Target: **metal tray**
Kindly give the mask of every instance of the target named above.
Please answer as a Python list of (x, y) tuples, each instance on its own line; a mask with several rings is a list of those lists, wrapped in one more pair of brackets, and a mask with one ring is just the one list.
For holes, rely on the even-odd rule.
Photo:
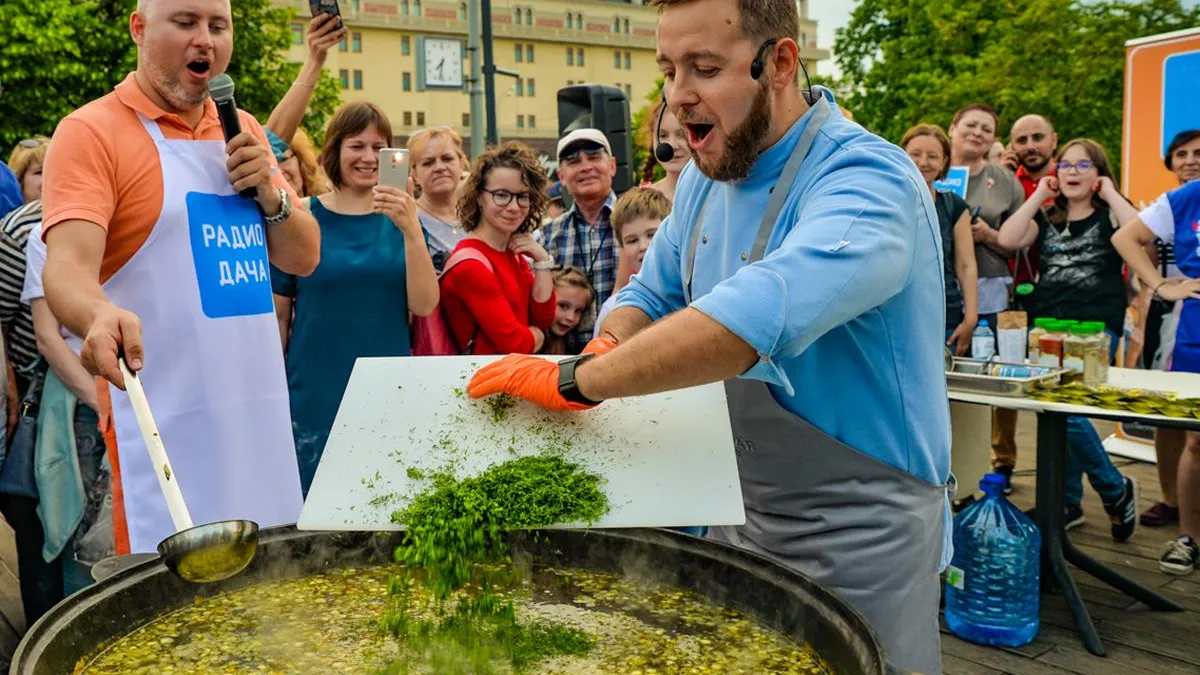
[(956, 357), (946, 372), (947, 384), (948, 388), (957, 391), (1012, 397), (1023, 397), (1036, 388), (1055, 386), (1069, 379), (1070, 370), (1058, 369), (1041, 376), (1023, 378), (994, 376), (982, 374), (986, 367), (993, 365), (1029, 366), (1030, 364), (980, 360)]

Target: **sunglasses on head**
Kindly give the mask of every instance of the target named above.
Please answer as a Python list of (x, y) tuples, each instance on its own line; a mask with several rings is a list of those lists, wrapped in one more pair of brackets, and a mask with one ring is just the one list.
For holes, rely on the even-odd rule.
[(48, 142), (48, 139), (40, 138), (31, 138), (29, 139), (24, 139), (18, 142), (19, 147), (27, 149), (33, 149), (38, 147), (43, 144)]
[(582, 155), (586, 155), (590, 159), (597, 159), (603, 157), (607, 152), (601, 147), (593, 147), (589, 148), (579, 148), (565, 154), (560, 157), (560, 161), (567, 163), (578, 161)]

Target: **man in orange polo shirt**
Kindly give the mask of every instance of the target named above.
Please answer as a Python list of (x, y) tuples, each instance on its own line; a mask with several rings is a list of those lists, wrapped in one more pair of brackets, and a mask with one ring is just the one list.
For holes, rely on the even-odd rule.
[[(61, 323), (85, 338), (81, 358), (87, 369), (107, 380), (101, 399), (111, 398), (110, 459), (113, 465), (118, 552), (151, 551), (175, 530), (130, 406), (117, 360), (121, 350), (143, 384), (195, 523), (245, 518), (266, 526), (295, 522), (302, 502), (292, 436), (287, 390), (271, 296), (268, 262), (291, 274), (308, 275), (319, 259), (319, 228), (310, 213), (292, 206), (296, 198), (277, 166), (261, 128), (249, 114), (240, 112), (241, 132), (227, 144), (207, 88), (209, 79), (225, 71), (233, 50), (233, 24), (229, 0), (142, 0), (130, 20), (131, 37), (138, 46), (138, 67), (113, 92), (77, 110), (60, 123), (45, 161), (44, 236), (48, 250), (44, 276), (46, 299)], [(237, 194), (248, 187), (254, 190), (253, 200)]]

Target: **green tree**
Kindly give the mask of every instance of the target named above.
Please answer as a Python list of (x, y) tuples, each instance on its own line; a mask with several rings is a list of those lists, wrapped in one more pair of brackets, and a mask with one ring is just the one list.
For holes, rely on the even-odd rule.
[(1041, 113), (1053, 121), (1062, 140), (1084, 135), (1105, 144), (1115, 162), (1120, 152), (1125, 40), (1180, 29), (1200, 24), (1200, 8), (1185, 9), (1179, 0), (1103, 0), (1096, 2), (1030, 0), (1020, 3), (999, 3), (988, 0), (860, 0), (848, 25), (837, 32), (835, 50), (842, 77), (836, 89), (846, 95), (841, 101), (867, 127), (896, 142), (915, 123), (929, 122), (948, 127), (955, 109), (978, 100), (996, 106), (1001, 118), (1000, 137), (1006, 138), (1012, 122), (1025, 113)]
[[(653, 148), (656, 142), (654, 135), (657, 119), (650, 119), (653, 110), (663, 96), (664, 77), (660, 76), (656, 80), (655, 88), (643, 99), (641, 107), (634, 109), (632, 113), (631, 127), (634, 131), (633, 154), (632, 162), (634, 179), (635, 184), (640, 182), (647, 161), (653, 161)], [(655, 168), (655, 180), (659, 180), (665, 175), (660, 166)], [(631, 101), (631, 109), (635, 102)]]
[[(18, 140), (36, 134), (51, 135), (59, 120), (77, 108), (109, 92), (136, 66), (136, 48), (128, 33), (128, 17), (136, 3), (131, 0), (39, 0), (35, 2), (0, 2), (0, 79), (5, 91), (0, 96), (0, 151), (4, 158)], [(264, 122), (296, 76), (300, 65), (286, 62), (285, 52), (290, 44), (290, 25), (294, 12), (289, 8), (276, 8), (267, 0), (231, 0), (235, 29), (234, 55), (228, 71), (237, 84), (238, 104)], [(339, 85), (333, 77), (323, 72), (303, 126), (319, 143), (326, 120), (339, 103)]]

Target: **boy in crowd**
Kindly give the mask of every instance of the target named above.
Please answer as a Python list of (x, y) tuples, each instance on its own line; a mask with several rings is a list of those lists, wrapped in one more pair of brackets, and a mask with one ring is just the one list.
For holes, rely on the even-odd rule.
[(605, 318), (615, 305), (616, 293), (624, 287), (632, 276), (640, 271), (642, 262), (651, 242), (661, 223), (671, 211), (671, 203), (664, 194), (653, 188), (633, 188), (624, 194), (615, 204), (612, 213), (611, 222), (619, 247), (619, 255), (616, 285), (612, 295), (602, 305), (597, 315), (595, 337), (599, 336)]

